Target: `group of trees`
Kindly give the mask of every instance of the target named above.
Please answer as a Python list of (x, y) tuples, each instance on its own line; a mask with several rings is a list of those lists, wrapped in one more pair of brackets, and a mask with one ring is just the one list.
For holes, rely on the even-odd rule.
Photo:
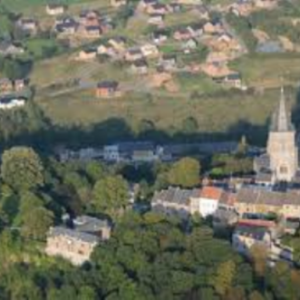
[[(215, 237), (211, 229), (197, 218), (191, 220), (187, 230), (187, 225), (175, 217), (167, 218), (162, 215), (149, 212), (142, 214), (128, 210), (128, 191), (130, 181), (140, 182), (140, 193), (144, 193), (144, 200), (149, 199), (152, 190), (171, 184), (189, 188), (199, 184), (200, 164), (196, 159), (186, 157), (173, 164), (163, 164), (136, 167), (123, 165), (107, 166), (97, 162), (74, 162), (61, 163), (52, 158), (41, 157), (31, 148), (19, 146), (7, 150), (2, 154), (0, 192), (0, 299), (62, 300), (69, 299), (91, 300), (96, 299), (152, 300), (157, 299), (253, 300), (299, 300), (300, 271), (279, 263), (274, 269), (268, 269), (261, 251), (253, 249), (253, 262), (245, 260), (232, 250), (229, 242)], [(107, 243), (99, 245), (94, 252), (90, 263), (79, 268), (75, 268), (63, 260), (46, 257), (43, 253), (45, 235), (50, 225), (61, 223), (61, 215), (66, 212), (75, 215), (87, 213), (97, 216), (107, 215), (114, 221), (115, 227), (112, 237)], [(243, 151), (242, 142), (238, 150)], [(147, 197), (146, 189), (151, 190)]]

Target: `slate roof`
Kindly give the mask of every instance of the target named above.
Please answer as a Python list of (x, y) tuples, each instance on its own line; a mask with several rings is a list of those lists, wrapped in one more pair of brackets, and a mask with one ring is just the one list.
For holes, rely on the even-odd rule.
[(97, 243), (99, 242), (99, 238), (97, 236), (87, 233), (74, 230), (59, 226), (57, 227), (52, 227), (49, 233), (49, 236), (53, 237), (58, 236), (64, 236), (68, 238), (83, 241), (89, 243)]
[(261, 241), (263, 240), (266, 234), (269, 234), (269, 230), (263, 227), (255, 227), (244, 225), (238, 225), (235, 229), (234, 233), (240, 235), (248, 237), (250, 237), (256, 240)]
[(177, 203), (183, 205), (189, 205), (189, 201), (191, 197), (196, 197), (200, 194), (199, 189), (194, 189), (190, 190), (171, 187), (166, 190), (163, 190), (159, 192), (156, 192), (152, 200), (154, 202), (158, 201), (159, 200), (165, 202)]
[(237, 202), (239, 203), (263, 205), (278, 206), (287, 205), (291, 205), (300, 206), (300, 196), (294, 193), (288, 192), (287, 193), (281, 192), (270, 191), (266, 190), (251, 188), (243, 188), (237, 192)]
[(108, 220), (103, 220), (89, 216), (85, 215), (82, 215), (73, 220), (73, 223), (76, 231), (85, 232), (97, 232), (104, 228), (110, 227)]

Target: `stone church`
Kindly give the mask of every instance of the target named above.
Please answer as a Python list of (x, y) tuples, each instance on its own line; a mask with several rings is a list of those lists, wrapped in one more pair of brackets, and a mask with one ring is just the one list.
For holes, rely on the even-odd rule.
[(298, 169), (298, 150), (296, 142), (296, 131), (291, 121), (291, 117), (286, 107), (286, 102), (283, 87), (282, 89), (279, 104), (273, 115), (270, 128), (266, 153), (255, 159), (254, 164), (254, 169), (257, 175), (257, 182), (274, 184), (280, 182), (291, 182), (295, 180)]

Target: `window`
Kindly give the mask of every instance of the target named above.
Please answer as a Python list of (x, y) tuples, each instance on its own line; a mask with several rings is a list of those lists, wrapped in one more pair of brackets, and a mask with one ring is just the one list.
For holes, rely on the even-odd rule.
[(288, 170), (289, 169), (285, 166), (280, 166), (279, 172), (282, 174), (287, 174)]

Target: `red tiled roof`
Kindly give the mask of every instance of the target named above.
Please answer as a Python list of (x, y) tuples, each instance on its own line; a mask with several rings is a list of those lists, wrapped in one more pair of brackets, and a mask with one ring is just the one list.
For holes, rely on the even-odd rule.
[(224, 191), (220, 188), (210, 186), (206, 186), (205, 188), (204, 186), (201, 192), (201, 197), (203, 198), (214, 199), (219, 200), (220, 199), (223, 192)]
[(242, 219), (238, 221), (237, 225), (251, 226), (256, 227), (265, 227), (269, 228), (271, 227), (275, 227), (276, 225), (274, 221), (263, 220), (253, 219)]

